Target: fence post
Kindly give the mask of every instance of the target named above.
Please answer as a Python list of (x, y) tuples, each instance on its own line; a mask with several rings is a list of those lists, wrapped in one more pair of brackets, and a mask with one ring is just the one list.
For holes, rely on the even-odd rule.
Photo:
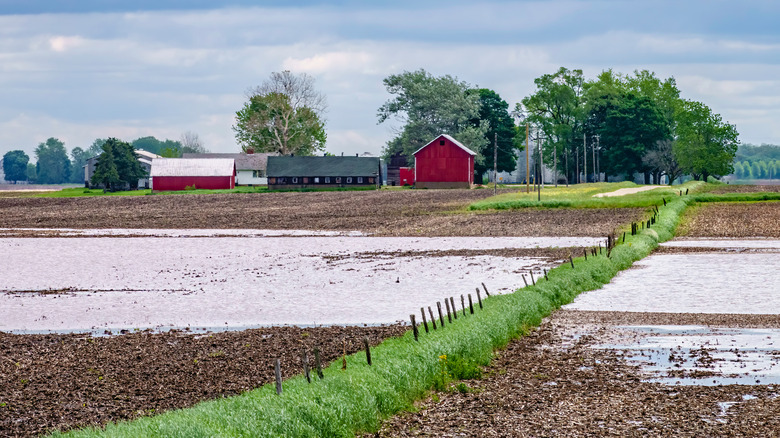
[(314, 348), (315, 362), (315, 366), (317, 374), (319, 379), (323, 379), (324, 377), (322, 370), (321, 363), (320, 352), (318, 348)]
[(483, 310), (483, 306), (480, 294), (480, 292), (479, 288), (476, 288), (476, 291), (479, 304), (481, 310), (482, 308)]
[[(418, 329), (416, 323), (415, 315), (411, 313), (410, 318), (413, 330), (415, 341), (418, 341), (418, 335), (419, 337)], [(367, 338), (365, 338), (366, 346), (366, 353), (367, 351), (369, 365), (371, 365), (370, 353), (369, 352), (368, 347), (368, 343)]]
[(278, 396), (282, 393), (282, 378), (281, 373), (280, 360), (277, 358), (274, 363), (275, 367), (276, 390)]
[(308, 358), (305, 346), (302, 351), (302, 360), (304, 368), (305, 377), (306, 377), (308, 383), (311, 383), (310, 369), (309, 366)]
[(424, 326), (426, 333), (429, 333), (429, 329), (428, 325), (424, 308), (420, 307), (422, 308), (420, 308)]
[(436, 320), (430, 306), (428, 306), (428, 309), (431, 319), (432, 326), (434, 330), (437, 330), (437, 327)]
[(438, 300), (437, 302), (437, 306), (440, 319), (440, 323), (442, 328), (444, 328), (445, 324), (444, 323), (444, 317), (442, 311), (441, 303)]

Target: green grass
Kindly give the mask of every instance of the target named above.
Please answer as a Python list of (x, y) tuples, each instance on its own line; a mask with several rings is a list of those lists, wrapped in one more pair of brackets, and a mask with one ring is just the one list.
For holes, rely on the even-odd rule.
[(356, 433), (376, 431), (383, 419), (412, 407), (413, 401), (421, 398), (433, 388), (445, 388), (450, 379), (478, 376), (475, 367), (489, 364), (494, 351), (540, 323), (543, 318), (562, 305), (570, 302), (581, 292), (596, 289), (609, 282), (614, 275), (650, 253), (660, 242), (671, 238), (683, 211), (692, 200), (690, 196), (677, 197), (661, 208), (656, 224), (634, 236), (626, 235), (626, 240), (613, 249), (610, 258), (603, 256), (574, 259), (575, 269), (567, 263), (548, 272), (549, 280), (539, 279), (536, 285), (521, 289), (512, 294), (491, 297), (485, 301), (484, 309), (428, 334), (421, 329), (420, 341), (415, 343), (411, 331), (399, 338), (388, 339), (372, 350), (373, 367), (366, 364), (365, 352), (347, 356), (347, 369), (343, 371), (339, 360), (324, 370), (325, 378), (309, 384), (300, 375), (285, 381), (283, 395), (277, 396), (272, 383), (238, 396), (201, 403), (193, 407), (117, 424), (109, 424), (103, 429), (90, 428), (52, 436), (81, 437), (109, 436), (114, 437), (200, 437), (225, 436), (350, 437)]
[(665, 198), (668, 202), (675, 197), (679, 197), (680, 191), (684, 194), (686, 189), (691, 193), (695, 192), (703, 186), (703, 182), (690, 182), (677, 186), (666, 186), (652, 190), (623, 196), (594, 198), (595, 194), (611, 192), (623, 188), (642, 187), (631, 182), (619, 183), (593, 183), (554, 187), (546, 187), (542, 189), (540, 202), (537, 193), (516, 192), (498, 195), (474, 203), (469, 206), (469, 210), (497, 210), (531, 208), (619, 208), (648, 207), (662, 205)]

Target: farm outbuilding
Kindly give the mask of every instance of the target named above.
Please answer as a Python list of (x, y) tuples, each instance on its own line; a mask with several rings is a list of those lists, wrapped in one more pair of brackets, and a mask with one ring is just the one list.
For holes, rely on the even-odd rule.
[(235, 184), (238, 186), (244, 185), (248, 186), (263, 185), (267, 185), (267, 179), (266, 175), (267, 169), (267, 160), (269, 156), (275, 156), (279, 153), (253, 153), (183, 153), (182, 158), (204, 159), (219, 158), (231, 158), (235, 160), (236, 168), (236, 179)]
[(474, 165), (476, 153), (471, 150), (447, 134), (442, 134), (426, 145), (414, 152), (415, 161), (414, 172), (414, 183), (416, 188), (471, 188), (474, 181)]
[(171, 191), (184, 190), (189, 187), (200, 189), (231, 189), (235, 187), (235, 181), (236, 169), (234, 160), (226, 158), (196, 159), (174, 158), (155, 158), (152, 163), (151, 174), (151, 188), (156, 191)]
[(378, 188), (381, 184), (381, 166), (379, 157), (337, 156), (270, 156), (268, 160), (268, 188), (274, 189), (318, 188), (339, 187), (373, 187)]

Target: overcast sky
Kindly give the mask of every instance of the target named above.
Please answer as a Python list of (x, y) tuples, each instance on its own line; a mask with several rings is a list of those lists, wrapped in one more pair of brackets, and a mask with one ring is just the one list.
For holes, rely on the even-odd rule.
[(377, 125), (376, 110), (389, 97), (381, 80), (391, 74), (423, 68), (436, 75), (450, 74), (473, 85), (496, 90), (511, 106), (534, 91), (533, 79), (562, 67), (582, 69), (589, 80), (606, 68), (625, 73), (647, 68), (663, 78), (674, 76), (684, 98), (702, 101), (737, 127), (742, 142), (780, 144), (780, 29), (780, 1), (677, 0), (673, 1), (487, 1), (325, 1), (103, 0), (0, 0), (0, 155), (15, 149), (25, 150), (34, 161), (33, 148), (50, 136), (63, 140), (68, 148), (89, 146), (95, 138), (116, 137), (129, 141), (142, 136), (178, 139), (185, 130), (197, 133), (211, 152), (239, 152), (231, 129), (235, 113), (246, 101), (246, 89), (258, 85), (274, 71), (289, 70), (314, 76), (317, 88), (327, 96), (327, 151), (334, 153), (377, 153), (393, 135), (392, 124)]

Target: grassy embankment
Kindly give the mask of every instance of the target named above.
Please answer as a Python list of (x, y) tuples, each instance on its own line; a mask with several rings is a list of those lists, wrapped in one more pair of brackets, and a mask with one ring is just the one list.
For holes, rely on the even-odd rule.
[[(549, 272), (549, 280), (539, 279), (535, 285), (521, 289), (512, 294), (492, 297), (484, 301), (486, 307), (428, 334), (421, 330), (420, 340), (416, 343), (411, 332), (400, 338), (388, 339), (372, 350), (373, 366), (367, 366), (365, 352), (346, 357), (347, 368), (343, 371), (339, 360), (324, 370), (325, 378), (308, 383), (301, 375), (285, 381), (283, 395), (276, 396), (274, 385), (270, 384), (238, 396), (201, 403), (194, 407), (118, 424), (111, 424), (102, 429), (86, 429), (63, 434), (70, 437), (114, 436), (118, 437), (297, 436), (353, 436), (356, 432), (377, 430), (382, 419), (411, 407), (413, 401), (422, 397), (433, 388), (443, 389), (451, 379), (479, 376), (479, 366), (488, 364), (493, 352), (540, 323), (541, 319), (582, 292), (599, 288), (619, 272), (650, 253), (660, 242), (671, 238), (682, 213), (693, 200), (691, 196), (670, 196), (663, 207), (662, 191), (653, 195), (646, 193), (625, 197), (623, 201), (609, 200), (610, 205), (627, 206), (654, 205), (660, 209), (656, 224), (634, 236), (629, 235), (613, 249), (608, 259), (605, 255), (573, 258), (574, 268), (567, 263)], [(591, 207), (589, 184), (561, 194), (560, 205)], [(515, 200), (503, 197), (495, 200), (502, 209)], [(594, 186), (603, 191), (610, 191), (621, 186)], [(489, 202), (481, 201), (475, 208), (489, 208)], [(470, 293), (468, 289), (454, 293)], [(679, 192), (679, 187), (668, 190)]]

